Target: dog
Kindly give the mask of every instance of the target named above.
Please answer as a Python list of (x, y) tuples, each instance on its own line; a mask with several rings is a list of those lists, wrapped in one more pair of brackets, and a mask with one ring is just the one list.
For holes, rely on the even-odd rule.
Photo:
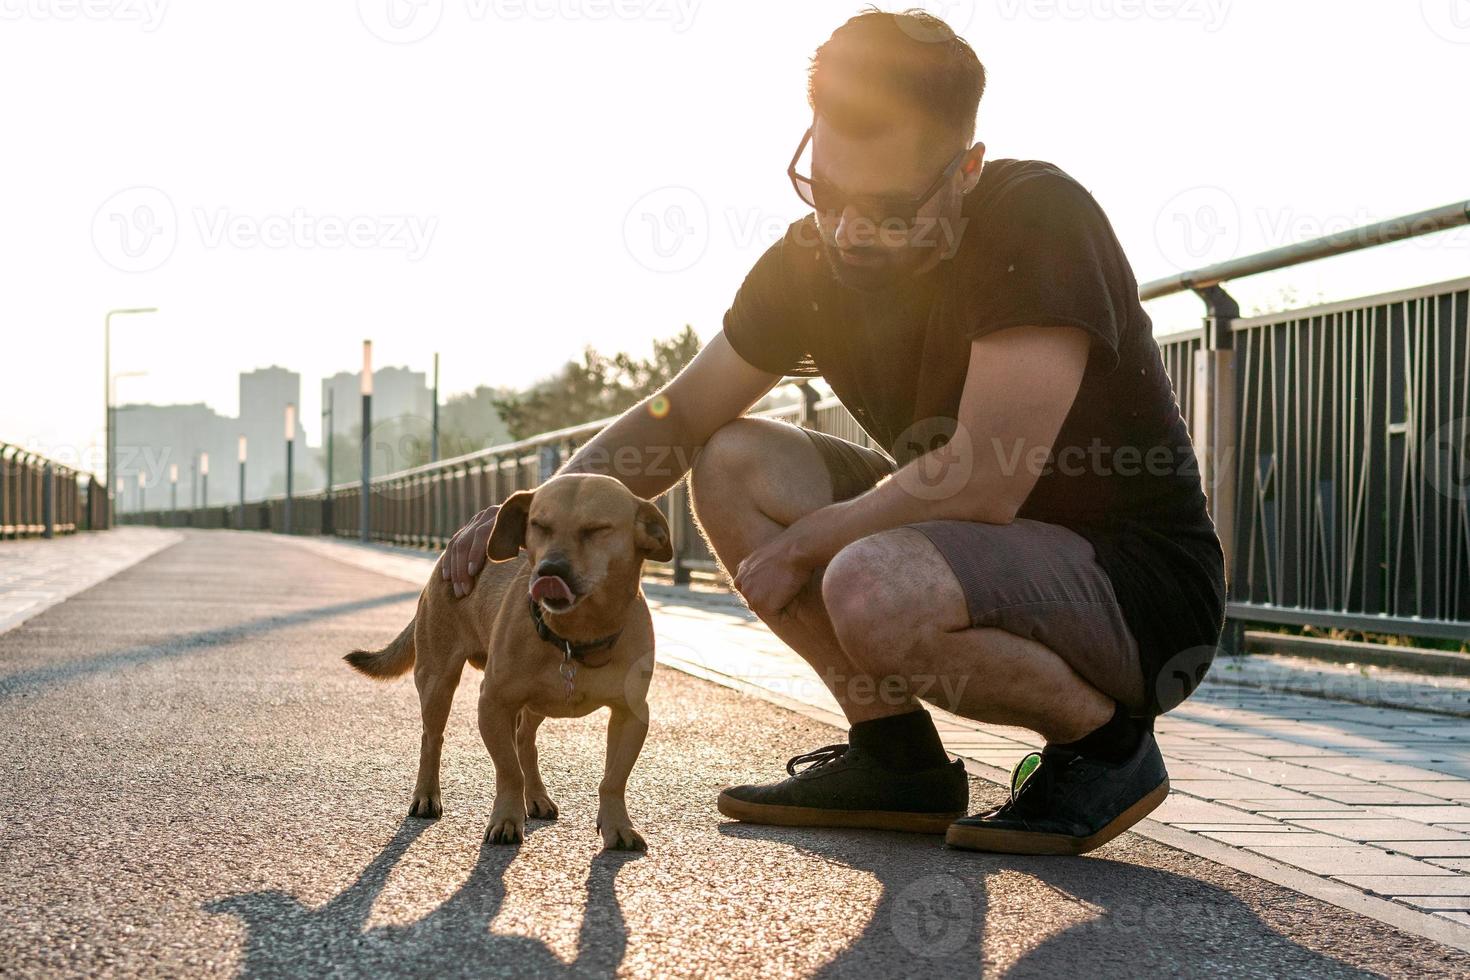
[(534, 489), (512, 493), (496, 512), (486, 550), (487, 563), (468, 595), (458, 599), (441, 573), (448, 554), (442, 555), (421, 595), (414, 620), (383, 650), (355, 650), (343, 659), (372, 678), (392, 678), (413, 668), (423, 721), (419, 767), (409, 815), (432, 819), (442, 815), (440, 767), (445, 723), (466, 662), (482, 671), (477, 723), (496, 770), (495, 798), (485, 838), (493, 844), (521, 843), (528, 817), (554, 819), (558, 814), (539, 772), (535, 737), (545, 717), (582, 717), (603, 706), (610, 709), (605, 770), (599, 790), (598, 827), (607, 850), (646, 850), (646, 843), (631, 822), (624, 799), (626, 784), (648, 730), (647, 692), (652, 673), (654, 648), (652, 621), (640, 583), (643, 560), (668, 561), (673, 556), (668, 522), (654, 503), (634, 495), (619, 479), (603, 474), (563, 474)]

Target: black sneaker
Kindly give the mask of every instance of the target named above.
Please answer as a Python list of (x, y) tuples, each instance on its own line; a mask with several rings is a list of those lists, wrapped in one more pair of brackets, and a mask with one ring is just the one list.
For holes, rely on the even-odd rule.
[(1016, 854), (1081, 854), (1095, 849), (1131, 827), (1163, 802), (1169, 791), (1167, 773), (1153, 733), (1145, 731), (1131, 757), (1117, 765), (1050, 747), (1027, 756), (1012, 771), (1011, 798), (997, 809), (957, 821), (947, 831), (946, 843), (957, 848)]
[(883, 768), (872, 758), (846, 744), (834, 744), (795, 757), (787, 762), (788, 778), (777, 783), (728, 787), (717, 799), (721, 814), (741, 821), (771, 825), (864, 828), (940, 834), (965, 812), (968, 802), (968, 782), (962, 759), (922, 771), (899, 771)]

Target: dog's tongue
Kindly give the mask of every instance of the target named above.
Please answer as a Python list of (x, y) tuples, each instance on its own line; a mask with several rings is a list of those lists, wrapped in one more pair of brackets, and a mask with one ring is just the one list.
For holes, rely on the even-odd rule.
[(557, 576), (539, 576), (532, 581), (530, 587), (530, 595), (533, 600), (538, 602), (548, 599), (559, 599), (570, 603), (574, 598), (572, 591), (563, 579)]

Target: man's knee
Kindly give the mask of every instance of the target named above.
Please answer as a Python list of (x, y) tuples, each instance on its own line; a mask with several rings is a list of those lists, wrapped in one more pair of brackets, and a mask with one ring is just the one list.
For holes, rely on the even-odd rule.
[(905, 526), (866, 536), (842, 548), (827, 566), (821, 582), (823, 600), (835, 633), (851, 655), (875, 660), (873, 668), (919, 666), (943, 633), (970, 626), (966, 598), (947, 561), (923, 533)]
[(821, 580), (821, 595), (835, 634), (849, 654), (865, 661), (864, 666), (876, 670), (888, 670), (902, 662), (912, 647), (920, 638), (916, 633), (916, 619), (920, 612), (902, 578), (903, 573), (890, 536), (880, 533), (859, 539), (840, 550), (826, 567)]
[(765, 420), (741, 417), (728, 422), (716, 429), (696, 454), (689, 475), (689, 484), (696, 511), (701, 503), (706, 504), (725, 498), (732, 487), (737, 485), (742, 469), (748, 469), (750, 461), (759, 452), (760, 426)]

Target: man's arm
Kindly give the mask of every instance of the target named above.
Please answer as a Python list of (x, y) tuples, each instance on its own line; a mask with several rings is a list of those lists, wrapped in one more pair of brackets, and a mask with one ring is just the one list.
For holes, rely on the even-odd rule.
[(556, 472), (561, 473), (605, 473), (619, 478), (638, 496), (653, 499), (673, 487), (693, 463), (693, 456), (719, 427), (743, 414), (782, 378), (748, 364), (729, 344), (724, 334), (719, 332), (665, 387), (623, 413), (581, 448)]
[(1012, 521), (1038, 479), (1053, 443), (1075, 399), (1087, 362), (1091, 336), (1081, 328), (1066, 326), (1023, 326), (1004, 329), (974, 340), (954, 434), (947, 445), (916, 458), (863, 495), (809, 513), (787, 529), (797, 560), (811, 568), (824, 566), (845, 545), (875, 532), (922, 520), (952, 519), (1004, 524)]
[[(720, 426), (740, 416), (781, 380), (782, 375), (764, 371), (744, 361), (720, 332), (670, 382), (653, 395), (628, 409), (581, 448), (556, 472), (561, 473), (605, 473), (621, 479), (634, 494), (653, 499), (671, 488), (692, 464), (694, 455)], [(453, 582), (456, 597), (470, 593), (474, 576), (484, 564), (486, 546), (498, 506), (490, 506), (475, 516), (450, 542), (440, 572)]]

